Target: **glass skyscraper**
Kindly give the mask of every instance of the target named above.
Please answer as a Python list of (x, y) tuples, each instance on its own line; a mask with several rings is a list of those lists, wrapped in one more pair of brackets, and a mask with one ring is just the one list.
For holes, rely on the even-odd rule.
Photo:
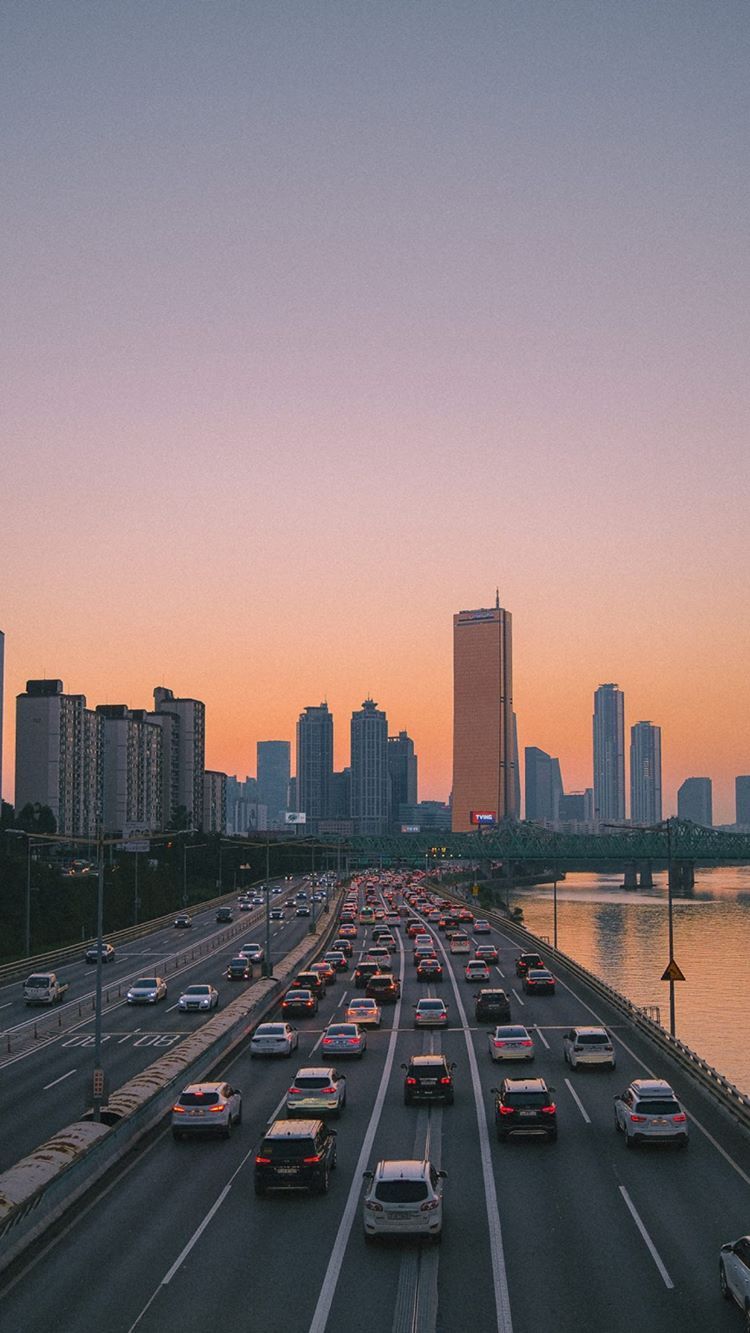
[(367, 835), (384, 832), (388, 823), (390, 807), (390, 782), (388, 768), (388, 726), (386, 713), (370, 698), (363, 702), (360, 710), (353, 712), (351, 720), (351, 812), (354, 823), (355, 833)]
[(500, 606), (498, 597), (495, 608), (462, 611), (453, 616), (454, 636), (454, 693), (452, 831), (470, 831), (482, 824), (518, 815), (517, 747), (512, 694), (512, 615)]
[(648, 721), (641, 721), (631, 727), (630, 760), (631, 820), (634, 824), (651, 825), (660, 823), (662, 818), (661, 735), (661, 728)]
[(594, 697), (593, 733), (593, 770), (594, 818), (596, 822), (623, 822), (625, 818), (624, 704), (624, 694), (615, 683), (606, 683), (597, 688)]
[(319, 820), (330, 818), (334, 736), (333, 727), (333, 718), (325, 702), (317, 706), (308, 706), (300, 715), (297, 723), (296, 792), (296, 808), (307, 815), (307, 832), (316, 832)]

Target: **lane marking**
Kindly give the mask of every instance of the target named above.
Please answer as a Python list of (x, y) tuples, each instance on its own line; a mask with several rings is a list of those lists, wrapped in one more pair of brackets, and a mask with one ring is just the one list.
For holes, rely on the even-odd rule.
[(44, 1086), (42, 1090), (48, 1090), (65, 1080), (75, 1073), (76, 1069), (74, 1068), (52, 1082)]
[(525, 1007), (525, 1002), (514, 987), (512, 989), (512, 993), (518, 1002), (522, 1007)]
[[(396, 1004), (385, 1062), (369, 1123), (364, 1137), (344, 1210), (342, 1215), (308, 1333), (325, 1333), (326, 1327), (339, 1278), (356, 1211), (360, 1205), (362, 1174), (368, 1162), (381, 1116), (395, 1055), (401, 1006), (400, 997)], [(399, 936), (400, 970), (399, 978), (403, 989), (404, 975), (404, 955)]]
[(591, 1120), (579, 1096), (574, 1089), (569, 1078), (565, 1077), (564, 1081), (584, 1120), (586, 1124), (591, 1124)]
[(504, 979), (505, 979), (505, 974), (499, 966), (500, 965), (496, 965), (496, 970), (500, 976)]
[(535, 1029), (542, 1043), (547, 1050), (551, 1050), (550, 1046), (538, 1024), (535, 1025)]
[(168, 1007), (165, 1012), (168, 1012), (166, 1013), (172, 1012), (178, 1008), (179, 1002), (179, 1001), (174, 1004), (173, 1005)]
[(621, 1185), (618, 1188), (654, 1261), (667, 1289), (673, 1289), (674, 1285), (658, 1252), (625, 1187)]

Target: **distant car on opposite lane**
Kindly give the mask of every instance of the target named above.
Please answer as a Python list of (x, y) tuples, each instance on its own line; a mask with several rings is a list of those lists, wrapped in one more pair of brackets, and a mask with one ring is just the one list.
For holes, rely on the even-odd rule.
[[(103, 941), (102, 948), (102, 964), (115, 961), (115, 948), (110, 944)], [(98, 946), (94, 945), (86, 950), (85, 955), (85, 961), (88, 965), (97, 963), (99, 953)]]
[(167, 994), (167, 984), (164, 978), (157, 976), (139, 978), (129, 989), (126, 994), (126, 1001), (130, 1004), (152, 1004), (163, 1000)]
[(219, 999), (218, 991), (211, 985), (207, 983), (196, 983), (188, 986), (178, 1000), (178, 1011), (185, 1012), (209, 1011), (218, 1007)]

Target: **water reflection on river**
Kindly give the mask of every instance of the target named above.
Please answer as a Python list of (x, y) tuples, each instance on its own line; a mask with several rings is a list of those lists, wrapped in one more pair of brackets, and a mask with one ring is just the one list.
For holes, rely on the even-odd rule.
[[(688, 895), (674, 896), (674, 954), (687, 980), (676, 984), (676, 1035), (749, 1094), (750, 1090), (750, 866), (697, 869), (695, 889)], [(660, 1005), (662, 1023), (668, 1027), (668, 985), (659, 980), (668, 960), (666, 875), (656, 875), (653, 890), (624, 891), (622, 875), (570, 873), (557, 887), (558, 947), (639, 1005)], [(524, 924), (535, 933), (553, 938), (553, 888), (546, 885), (514, 890), (509, 901), (523, 909)]]

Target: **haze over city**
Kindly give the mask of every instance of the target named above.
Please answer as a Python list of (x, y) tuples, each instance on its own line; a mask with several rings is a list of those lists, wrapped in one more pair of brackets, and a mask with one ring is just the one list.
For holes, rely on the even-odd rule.
[(90, 702), (147, 707), (158, 683), (206, 701), (206, 763), (229, 773), (254, 772), (256, 740), (293, 737), (299, 711), (326, 698), (336, 720), (336, 767), (348, 763), (349, 715), (369, 694), (416, 741), (422, 798), (447, 799), (451, 784), (453, 613), (494, 603), (495, 587), (513, 616), (514, 694), (520, 741), (559, 756), (567, 790), (591, 786), (591, 701), (598, 684), (616, 680), (625, 694), (626, 725), (648, 718), (662, 728), (665, 814), (675, 811), (675, 789), (691, 773), (713, 778), (715, 822), (732, 821), (734, 775), (750, 772), (747, 523), (748, 501), (747, 8), (738, 2), (593, 4), (274, 4), (44, 5), (28, 0), (2, 12), (0, 103), (5, 145), (1, 283), (4, 334), (3, 569), (0, 627), (6, 633), (4, 797), (13, 799), (14, 699), (29, 678), (54, 677)]

